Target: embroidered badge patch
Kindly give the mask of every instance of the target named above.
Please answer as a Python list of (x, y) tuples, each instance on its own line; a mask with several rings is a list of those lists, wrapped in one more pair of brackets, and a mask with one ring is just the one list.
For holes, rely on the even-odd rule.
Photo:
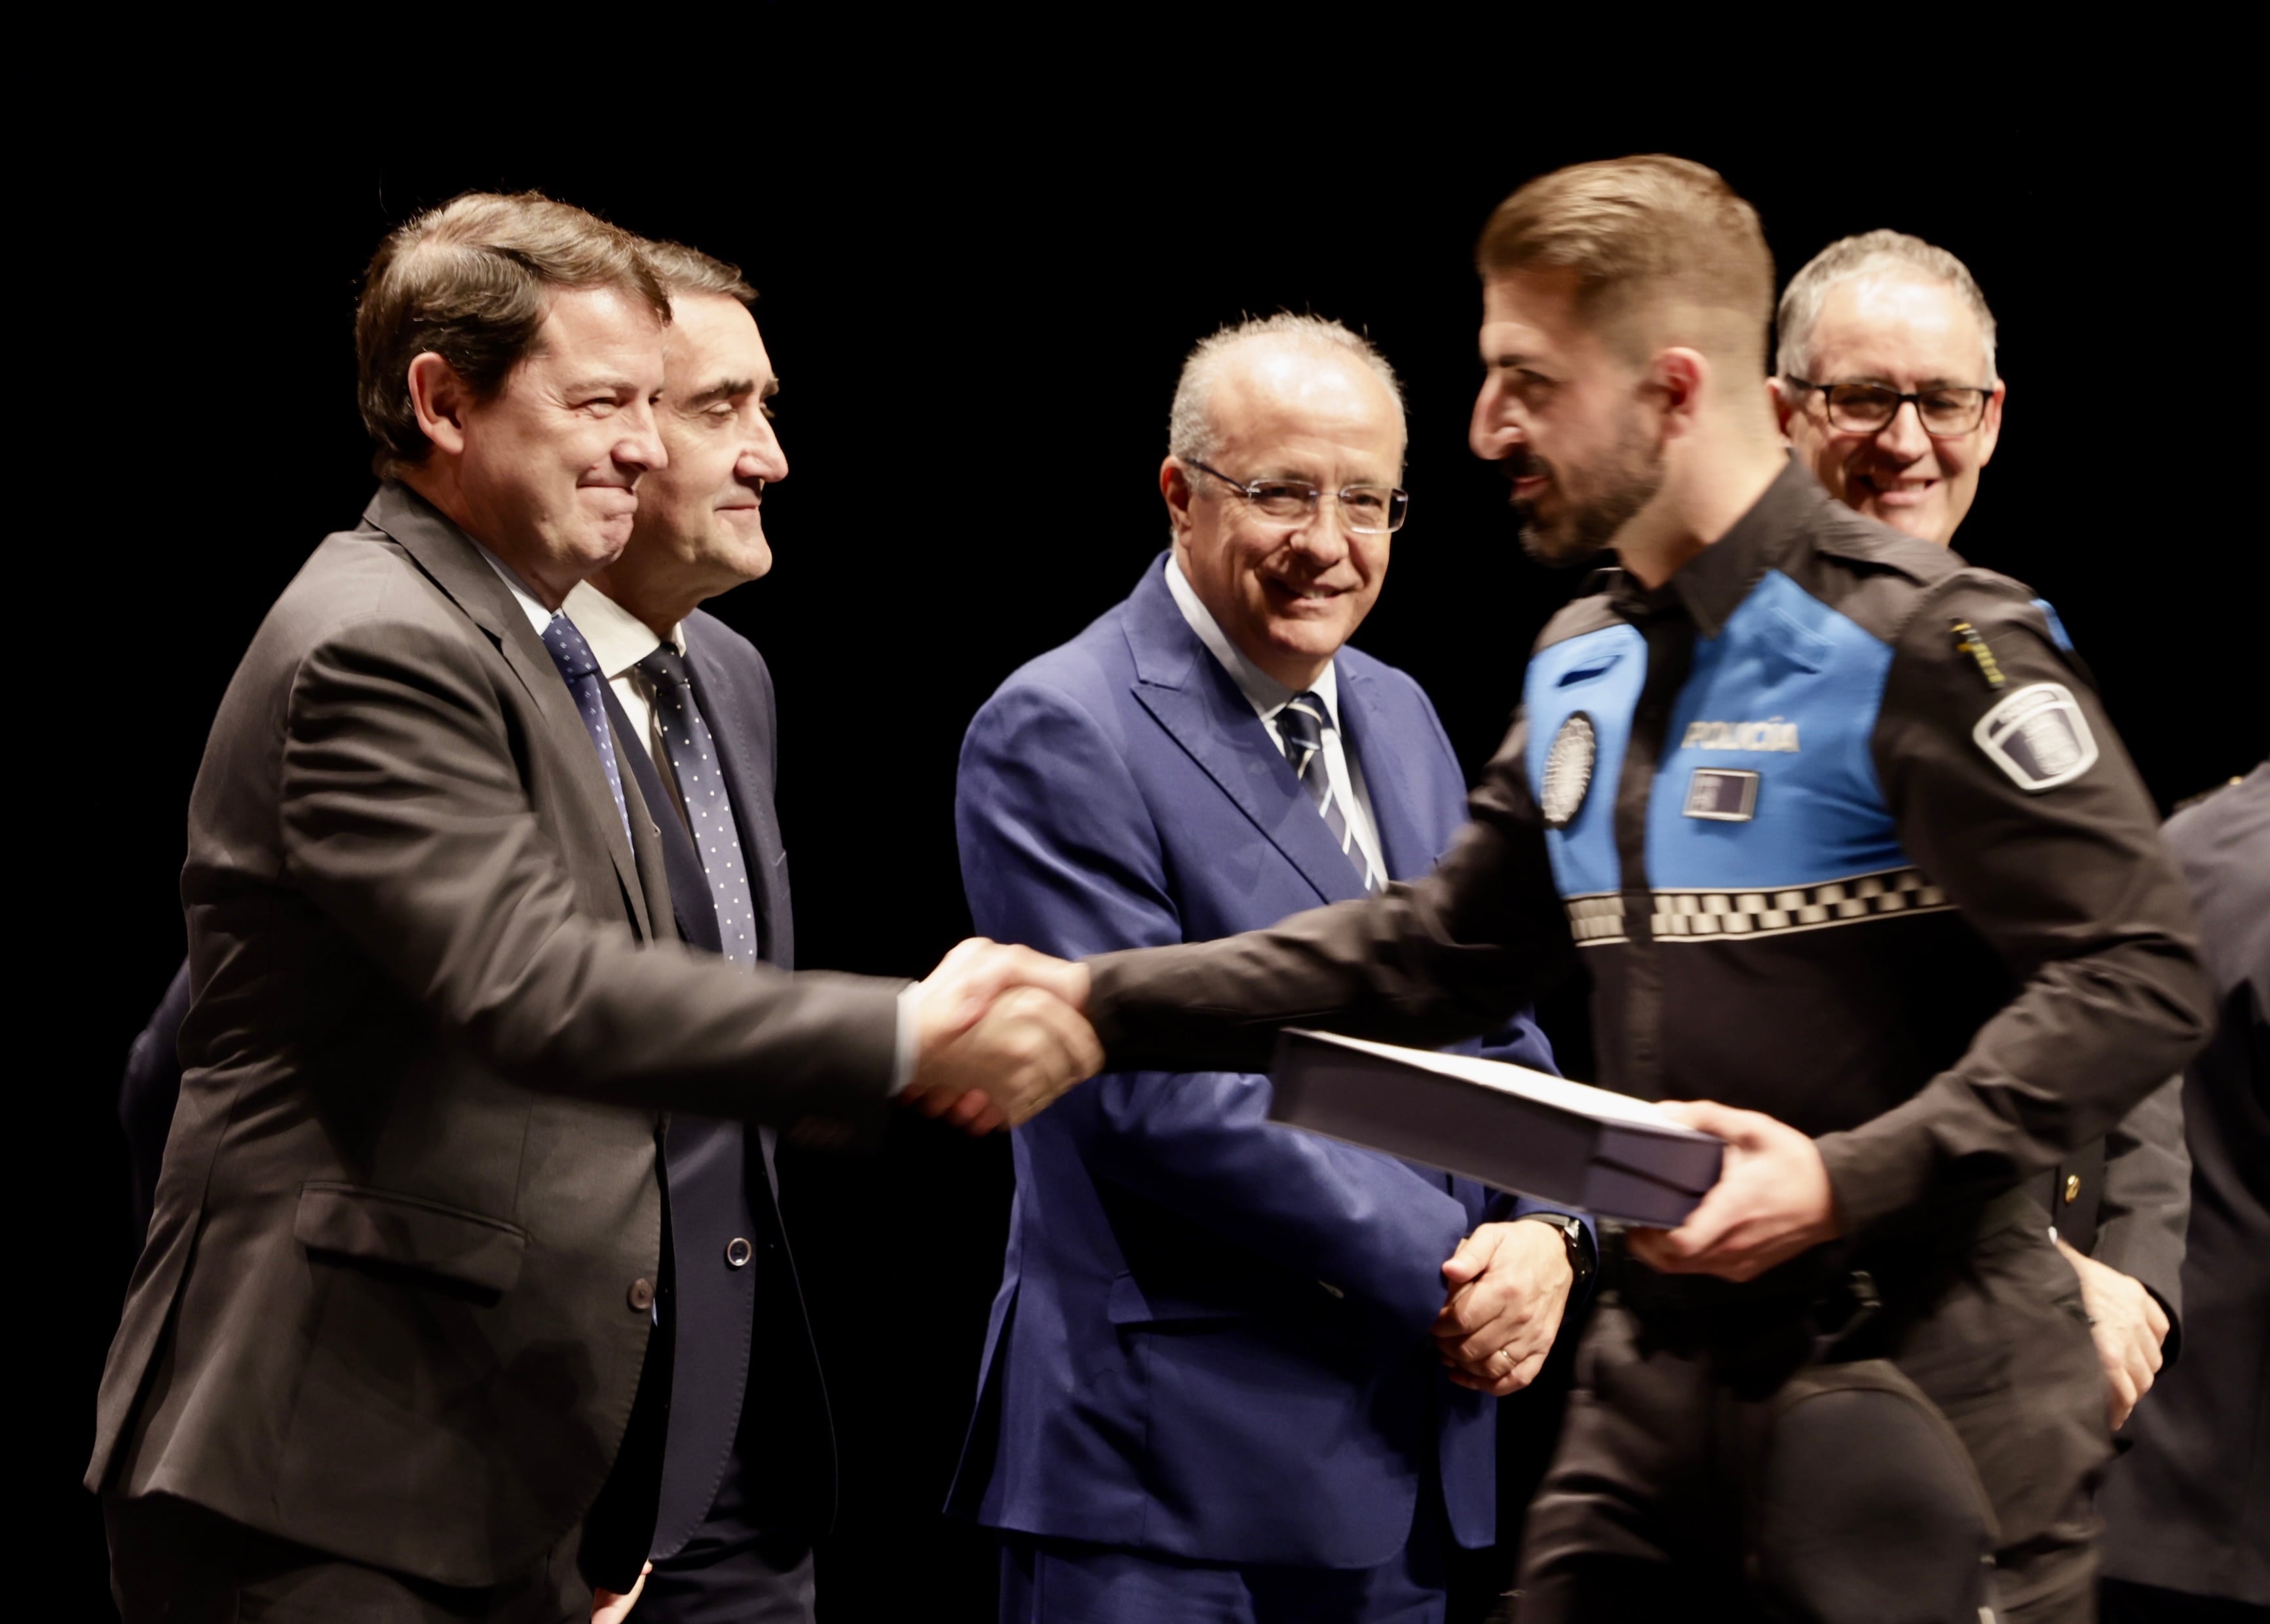
[(2059, 683), (2036, 683), (2013, 692), (1994, 706), (1975, 726), (1972, 737), (1980, 748), (2019, 788), (2031, 794), (2045, 791), (2077, 779), (2097, 760), (2099, 751), (2087, 721), (2070, 691)]
[(1566, 827), (1580, 811), (1588, 791), (1597, 754), (1597, 737), (1592, 721), (1585, 712), (1575, 711), (1565, 720), (1551, 742), (1544, 766), (1540, 790), (1540, 808), (1548, 828)]
[(1697, 768), (1692, 775), (1683, 815), (1694, 819), (1728, 821), (1748, 821), (1754, 819), (1761, 776), (1757, 772), (1738, 769)]

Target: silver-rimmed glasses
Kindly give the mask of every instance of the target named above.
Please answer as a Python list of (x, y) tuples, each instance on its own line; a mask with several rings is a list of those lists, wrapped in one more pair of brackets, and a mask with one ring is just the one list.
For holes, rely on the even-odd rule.
[(1364, 535), (1399, 530), (1407, 516), (1409, 495), (1403, 488), (1368, 483), (1352, 484), (1329, 493), (1309, 481), (1292, 479), (1265, 479), (1241, 482), (1203, 463), (1192, 462), (1192, 465), (1236, 492), (1266, 518), (1283, 523), (1306, 523), (1314, 515), (1325, 494), (1333, 495), (1348, 530)]

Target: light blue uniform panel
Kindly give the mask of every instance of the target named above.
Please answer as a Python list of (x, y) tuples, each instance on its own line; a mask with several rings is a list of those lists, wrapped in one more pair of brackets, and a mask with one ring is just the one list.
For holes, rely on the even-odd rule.
[(1646, 641), (1636, 628), (1621, 623), (1556, 643), (1532, 657), (1524, 681), (1524, 707), (1529, 725), (1525, 759), (1532, 793), (1542, 802), (1544, 768), (1552, 743), (1569, 716), (1581, 710), (1590, 718), (1596, 735), (1597, 755), (1584, 800), (1568, 827), (1547, 831), (1547, 843), (1558, 889), (1563, 898), (1616, 892), (1621, 885), (1614, 828), (1614, 801), (1629, 737), (1631, 717), (1644, 681), (1647, 660)]
[[(1768, 573), (1713, 639), (1696, 639), (1692, 672), (1674, 707), (1650, 804), (1646, 858), (1651, 887), (1661, 890), (1802, 887), (1907, 866), (1873, 769), (1870, 746), (1892, 657), (1892, 649), (1777, 572)], [(1717, 784), (1730, 801), (1736, 789), (1751, 797), (1747, 819), (1688, 816), (1699, 770), (1757, 774), (1755, 784)]]
[(2073, 644), (2059, 616), (2047, 599), (2036, 597), (2029, 601), (2044, 614), (2053, 643), (2064, 653), (2071, 655), (2075, 652)]

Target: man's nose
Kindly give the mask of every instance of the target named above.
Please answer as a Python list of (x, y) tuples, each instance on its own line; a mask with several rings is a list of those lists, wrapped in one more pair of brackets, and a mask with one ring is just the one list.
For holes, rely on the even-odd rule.
[(620, 466), (639, 472), (657, 471), (668, 465), (667, 453), (650, 404), (642, 402), (622, 415), (623, 435), (611, 452), (614, 461)]
[(789, 466), (785, 454), (769, 421), (760, 415), (749, 443), (746, 445), (736, 464), (736, 476), (744, 480), (760, 479), (768, 483), (776, 482), (788, 477)]
[(1349, 554), (1352, 544), (1347, 528), (1347, 514), (1336, 494), (1321, 492), (1309, 515), (1290, 538), (1290, 544), (1329, 569)]
[(1899, 404), (1893, 418), (1875, 436), (1876, 444), (1883, 452), (1904, 461), (1916, 461), (1929, 454), (1932, 442), (1921, 423), (1919, 402), (1903, 401)]
[(1470, 421), (1469, 444), (1475, 456), (1486, 461), (1501, 461), (1520, 439), (1518, 427), (1505, 411), (1504, 389), (1495, 376), (1487, 377), (1479, 390)]

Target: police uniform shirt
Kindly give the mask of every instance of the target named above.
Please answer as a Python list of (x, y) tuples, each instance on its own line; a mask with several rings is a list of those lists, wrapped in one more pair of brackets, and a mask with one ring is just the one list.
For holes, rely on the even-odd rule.
[(1520, 767), (1542, 820), (1556, 887), (1598, 983), (1603, 1080), (1645, 1097), (1710, 1098), (1767, 1113), (1821, 1137), (1846, 1221), (1858, 1225), (1910, 1205), (1934, 1184), (1976, 1183), (1983, 1195), (2045, 1161), (2029, 1144), (2067, 1145), (2095, 1136), (2164, 1073), (2170, 1049), (2133, 1041), (2130, 1015), (2159, 996), (2155, 963), (2098, 951), (2185, 920), (2147, 797), (2078, 663), (2029, 590), (1844, 509), (1794, 462), (1727, 535), (1651, 593), (1621, 574), (1548, 626), (1526, 677)]
[(2206, 1027), (2191, 908), (2157, 834), (2156, 813), (2076, 659), (2061, 648), (2028, 588), (1852, 513), (1793, 461), (1726, 534), (1651, 592), (1621, 575), (1555, 616), (1526, 673), (1524, 714), (1473, 796), (1473, 820), (1435, 873), (1373, 904), (1342, 904), (1228, 942), (1103, 956), (1093, 961), (1092, 1010), (1114, 1067), (1220, 1065), (1262, 1058), (1276, 1026), (1301, 1020), (1406, 1042), (1438, 1042), (1486, 1024), (1546, 974), (1552, 893), (1592, 974), (1600, 1083), (1643, 1097), (1708, 1098), (1768, 1113), (1817, 1138), (1848, 1233), (1947, 1200), (1975, 1207), (2096, 1135), (2187, 1058)]

